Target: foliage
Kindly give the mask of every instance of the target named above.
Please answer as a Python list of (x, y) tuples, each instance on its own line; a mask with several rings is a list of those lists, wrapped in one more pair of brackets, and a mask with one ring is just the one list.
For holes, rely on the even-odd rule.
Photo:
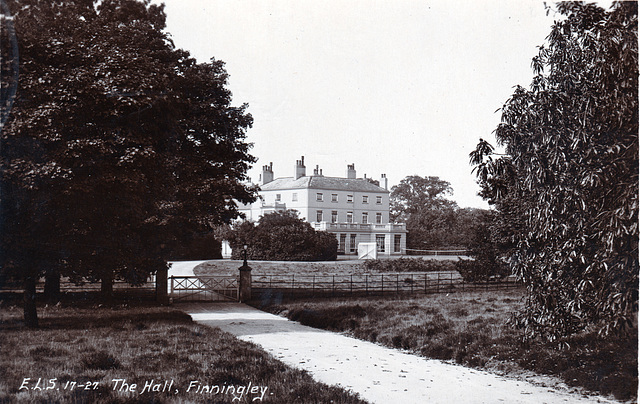
[(135, 285), (166, 265), (166, 260), (184, 235), (204, 232), (237, 216), (235, 201), (252, 202), (256, 191), (243, 185), (249, 165), (255, 159), (247, 153), (251, 145), (244, 141), (246, 129), (253, 123), (244, 106), (232, 107), (223, 61), (198, 64), (184, 51), (176, 49), (165, 30), (164, 7), (137, 0), (67, 0), (56, 2), (33, 0), (10, 1), (20, 48), (20, 86), (11, 115), (2, 132), (2, 237), (0, 241), (3, 271), (29, 281), (29, 290), (44, 271), (67, 275), (76, 280), (101, 280), (107, 294), (114, 278), (123, 278)]
[(476, 210), (471, 212), (473, 215), (473, 221), (463, 228), (468, 229), (467, 238), (467, 247), (472, 260), (458, 260), (455, 264), (456, 269), (461, 275), (466, 282), (484, 282), (495, 279), (500, 279), (511, 274), (511, 269), (507, 263), (503, 258), (508, 248), (502, 244), (502, 240), (498, 234), (500, 227), (498, 223), (498, 216), (494, 211), (482, 210)]
[(399, 184), (392, 187), (390, 196), (391, 202), (391, 216), (392, 220), (407, 220), (413, 214), (419, 213), (426, 209), (433, 210), (454, 206), (454, 203), (444, 197), (453, 193), (449, 182), (442, 180), (438, 177), (423, 177), (412, 175), (404, 178)]
[(508, 265), (504, 262), (500, 261), (495, 254), (488, 254), (475, 257), (475, 259), (469, 260), (465, 260), (461, 259), (455, 262), (455, 268), (460, 274), (465, 282), (470, 282), (474, 283), (479, 282), (484, 282), (501, 279), (509, 275), (511, 271)]
[(450, 247), (450, 236), (453, 232), (457, 205), (444, 197), (453, 192), (448, 182), (437, 177), (422, 177), (413, 175), (405, 177), (399, 184), (392, 187), (390, 197), (390, 216), (392, 221), (398, 221), (406, 223), (408, 232), (407, 239), (407, 248), (421, 250), (433, 248)]
[(400, 258), (396, 259), (386, 259), (366, 260), (361, 263), (367, 272), (385, 273), (412, 272), (424, 272), (447, 271), (455, 271), (456, 269), (454, 261), (442, 260), (433, 260), (417, 258)]
[[(473, 248), (478, 231), (478, 227), (486, 225), (484, 218), (486, 211), (482, 209), (472, 208), (459, 208), (454, 202), (445, 198), (453, 192), (449, 183), (436, 177), (407, 176), (401, 183), (393, 187), (390, 197), (391, 207), (390, 215), (392, 220), (406, 223), (408, 232), (407, 237), (407, 247), (410, 253), (414, 250), (457, 248)], [(420, 254), (419, 250), (414, 252)]]
[(527, 305), (518, 322), (530, 336), (538, 335), (553, 339), (578, 332), (593, 324), (603, 335), (622, 331), (634, 326), (638, 303), (638, 98), (637, 2), (619, 2), (608, 12), (593, 4), (559, 3), (558, 10), (564, 17), (554, 24), (545, 44), (531, 63), (535, 76), (529, 90), (518, 87), (502, 108), (502, 121), (495, 131), (498, 144), (504, 148), (504, 155), (497, 155), (490, 144), (482, 139), (471, 156), (482, 188), (482, 195), (495, 205), (501, 217), (498, 228), (505, 245), (511, 243), (509, 259), (517, 274), (530, 290)]
[(253, 260), (302, 261), (328, 261), (337, 259), (337, 239), (331, 234), (313, 229), (309, 223), (299, 218), (297, 211), (288, 210), (281, 212), (268, 213), (261, 217), (257, 224), (246, 221), (235, 226), (229, 239), (233, 251), (232, 258), (242, 260), (243, 246), (247, 244), (247, 256)]

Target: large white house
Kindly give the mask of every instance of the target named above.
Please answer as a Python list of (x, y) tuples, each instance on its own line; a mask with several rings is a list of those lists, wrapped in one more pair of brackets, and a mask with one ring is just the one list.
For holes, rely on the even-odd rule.
[(348, 165), (346, 177), (325, 177), (317, 165), (312, 175), (307, 175), (303, 157), (297, 161), (291, 177), (274, 178), (273, 164), (263, 167), (260, 183), (259, 199), (254, 204), (241, 207), (240, 211), (246, 215), (246, 219), (257, 221), (263, 214), (290, 209), (294, 209), (317, 230), (322, 230), (335, 234), (339, 244), (338, 250), (339, 254), (357, 254), (359, 243), (376, 243), (377, 255), (395, 255), (406, 254), (406, 228), (404, 224), (391, 223), (389, 217), (389, 194), (386, 174), (381, 174), (380, 187), (363, 178), (356, 178), (355, 164)]

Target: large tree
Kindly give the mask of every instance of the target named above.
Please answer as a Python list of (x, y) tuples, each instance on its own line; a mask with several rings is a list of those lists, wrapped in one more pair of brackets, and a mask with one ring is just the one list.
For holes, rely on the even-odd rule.
[(637, 2), (616, 2), (609, 12), (595, 5), (571, 2), (558, 4), (557, 8), (561, 16), (531, 64), (535, 75), (529, 90), (518, 86), (502, 109), (502, 121), (495, 132), (498, 143), (504, 148), (504, 155), (498, 155), (486, 141), (481, 141), (470, 160), (477, 168), (483, 195), (494, 204), (504, 220), (501, 229), (505, 240), (512, 239), (515, 247), (509, 257), (520, 278), (529, 289), (526, 310), (518, 319), (530, 336), (539, 335), (552, 339), (594, 326), (603, 334), (622, 331), (633, 326), (638, 308), (638, 72)]
[(407, 239), (407, 248), (417, 250), (440, 248), (450, 246), (451, 238), (455, 224), (457, 204), (445, 197), (453, 192), (449, 182), (434, 176), (423, 177), (412, 175), (404, 178), (399, 184), (392, 187), (390, 195), (391, 209), (390, 215), (392, 220), (406, 223), (408, 232)]
[(2, 210), (3, 230), (1, 242), (3, 271), (25, 280), (25, 318), (30, 325), (38, 324), (33, 299), (36, 281), (42, 274), (65, 274), (76, 280), (101, 280), (105, 294), (110, 292), (113, 279), (122, 278), (134, 284), (142, 282), (151, 273), (165, 268), (169, 247), (185, 231), (201, 231), (234, 218), (238, 212), (233, 201), (251, 202), (254, 192), (242, 184), (252, 158), (244, 132), (252, 123), (245, 106), (232, 107), (223, 62), (197, 63), (184, 51), (175, 49), (166, 32), (164, 8), (135, 0), (67, 0), (63, 1), (17, 0), (10, 3), (21, 53), (19, 88), (11, 116), (2, 132)]

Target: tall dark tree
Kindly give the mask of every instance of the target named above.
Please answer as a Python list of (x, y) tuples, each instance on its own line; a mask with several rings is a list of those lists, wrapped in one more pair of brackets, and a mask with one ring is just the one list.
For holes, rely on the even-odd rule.
[(519, 320), (530, 336), (539, 335), (552, 339), (594, 326), (603, 334), (622, 331), (633, 326), (638, 307), (638, 72), (637, 2), (616, 2), (609, 12), (595, 5), (570, 2), (557, 5), (562, 18), (554, 24), (545, 44), (531, 63), (535, 76), (529, 90), (518, 87), (502, 109), (502, 121), (496, 130), (496, 138), (505, 151), (503, 156), (496, 155), (491, 146), (483, 140), (471, 155), (471, 161), (476, 167), (485, 197), (495, 204), (503, 219), (502, 233), (515, 242), (510, 261), (530, 291), (526, 309)]
[[(3, 270), (25, 280), (25, 296), (35, 294), (35, 280), (45, 273), (69, 275), (73, 280), (101, 280), (105, 294), (110, 294), (113, 280), (119, 278), (136, 284), (144, 281), (149, 274), (165, 268), (171, 232), (184, 227), (187, 231), (228, 221), (237, 214), (233, 200), (250, 201), (254, 192), (242, 185), (249, 165), (254, 160), (244, 139), (251, 120), (244, 107), (232, 107), (222, 61), (198, 64), (186, 52), (175, 49), (166, 32), (164, 9), (147, 1), (125, 0), (67, 0), (63, 1), (17, 0), (10, 3), (21, 51), (20, 86), (11, 116), (2, 133), (2, 217), (5, 231), (1, 241)], [(24, 306), (27, 323), (35, 326), (35, 306), (31, 303)]]

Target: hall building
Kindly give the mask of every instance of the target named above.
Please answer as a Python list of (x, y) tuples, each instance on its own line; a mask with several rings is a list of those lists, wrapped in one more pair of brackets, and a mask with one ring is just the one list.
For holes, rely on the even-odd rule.
[(245, 214), (247, 220), (257, 221), (264, 214), (291, 209), (298, 211), (301, 218), (307, 221), (317, 230), (326, 231), (335, 235), (338, 241), (338, 254), (357, 254), (359, 243), (376, 243), (377, 255), (401, 255), (406, 253), (406, 228), (404, 224), (391, 223), (389, 215), (390, 208), (388, 182), (384, 173), (379, 180), (380, 186), (374, 184), (365, 178), (357, 178), (355, 164), (347, 165), (346, 177), (326, 177), (317, 165), (312, 175), (307, 175), (303, 157), (294, 164), (293, 176), (274, 178), (273, 164), (263, 166), (260, 181), (259, 199), (251, 205), (240, 206), (240, 211)]

